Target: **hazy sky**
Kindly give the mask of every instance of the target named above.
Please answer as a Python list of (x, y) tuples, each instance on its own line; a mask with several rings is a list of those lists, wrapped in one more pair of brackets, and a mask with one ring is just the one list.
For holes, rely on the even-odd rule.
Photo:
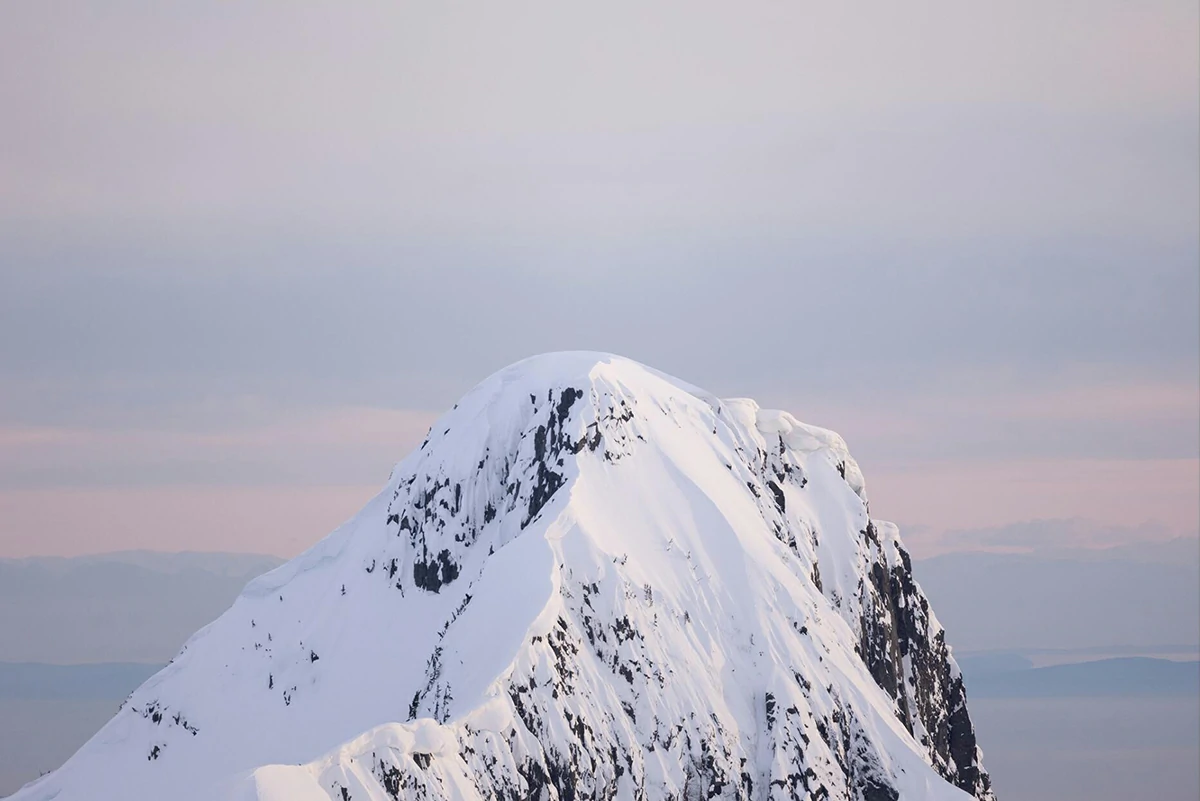
[(965, 532), (1052, 518), (1079, 540), (1109, 543), (1192, 533), (1200, 526), (1200, 15), (1194, 2), (914, 3), (846, 7), (799, 3), (182, 3), (26, 1), (0, 5), (0, 555), (62, 554), (136, 547), (297, 552), (358, 508), (440, 412), (489, 372), (536, 352), (581, 348), (620, 352), (725, 395), (748, 395), (843, 433), (863, 466), (875, 515), (905, 524), (919, 550), (983, 541)]

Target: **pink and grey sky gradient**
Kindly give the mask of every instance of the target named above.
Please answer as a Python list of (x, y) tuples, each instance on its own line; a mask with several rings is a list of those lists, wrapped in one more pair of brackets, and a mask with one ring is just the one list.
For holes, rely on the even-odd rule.
[(1200, 11), (1193, 2), (921, 3), (853, 8), (781, 3), (431, 4), (46, 2), (5, 3), (0, 24), (0, 557), (142, 548), (298, 553), (358, 509), (441, 411), (489, 372), (534, 353), (577, 348), (620, 352), (726, 396), (748, 396), (844, 434), (865, 471), (874, 515), (901, 523), (915, 552), (1125, 544), (1196, 535), (1200, 524)]

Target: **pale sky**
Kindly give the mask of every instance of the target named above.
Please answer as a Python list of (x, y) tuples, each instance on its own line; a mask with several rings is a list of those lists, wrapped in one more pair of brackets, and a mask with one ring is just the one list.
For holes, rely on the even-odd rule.
[(488, 373), (533, 353), (581, 348), (622, 353), (726, 396), (748, 396), (844, 434), (865, 472), (874, 515), (900, 522), (917, 552), (978, 545), (981, 532), (1060, 530), (1086, 545), (1195, 534), (1200, 523), (1200, 15), (1194, 2), (919, 3), (837, 6), (797, 3), (263, 3), (35, 2), (0, 5), (0, 557), (147, 548), (297, 553), (358, 509), (441, 411)]

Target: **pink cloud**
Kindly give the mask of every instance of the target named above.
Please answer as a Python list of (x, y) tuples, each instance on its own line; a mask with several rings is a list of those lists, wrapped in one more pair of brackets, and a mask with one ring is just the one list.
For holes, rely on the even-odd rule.
[(1125, 421), (1130, 423), (1147, 420), (1156, 422), (1194, 420), (1200, 405), (1200, 386), (1175, 383), (1147, 382), (1071, 387), (1048, 391), (991, 395), (983, 401), (983, 411), (1000, 418), (1059, 421)]
[(0, 555), (11, 557), (39, 555), (70, 555), (127, 549), (223, 551), (279, 554), (288, 558), (307, 548), (357, 512), (381, 486), (327, 487), (163, 487), (103, 489), (56, 489), (0, 491), (0, 519), (5, 523), (0, 539)]
[(305, 413), (285, 412), (272, 421), (246, 426), (234, 426), (215, 431), (160, 428), (0, 427), (0, 459), (14, 456), (17, 449), (49, 446), (80, 447), (199, 449), (205, 448), (372, 444), (390, 440), (407, 444), (421, 439), (438, 415), (425, 411), (363, 407), (344, 407), (332, 410)]

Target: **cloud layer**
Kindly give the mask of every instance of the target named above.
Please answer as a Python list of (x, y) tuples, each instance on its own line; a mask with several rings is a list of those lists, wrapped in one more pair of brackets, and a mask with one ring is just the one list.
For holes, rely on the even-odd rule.
[[(938, 531), (1044, 517), (1091, 517), (1188, 529), (1200, 514), (1191, 482), (1200, 452), (1200, 154), (1200, 67), (1193, 2), (1020, 2), (992, 8), (921, 3), (866, 9), (708, 3), (567, 7), (560, 4), (152, 4), (54, 1), (5, 6), (0, 21), (0, 479), (0, 553), (129, 547), (156, 537), (150, 518), (185, 496), (242, 510), (315, 487), (373, 487), (434, 416), (492, 370), (537, 352), (582, 348), (621, 352), (726, 395), (748, 395), (843, 432), (865, 464), (877, 513)], [(38, 520), (34, 498), (77, 492), (117, 516), (89, 539)], [(288, 550), (250, 511), (220, 523), (254, 550)], [(343, 490), (331, 489), (316, 520), (339, 519), (353, 510)], [(198, 526), (184, 539), (193, 549), (209, 542)]]

